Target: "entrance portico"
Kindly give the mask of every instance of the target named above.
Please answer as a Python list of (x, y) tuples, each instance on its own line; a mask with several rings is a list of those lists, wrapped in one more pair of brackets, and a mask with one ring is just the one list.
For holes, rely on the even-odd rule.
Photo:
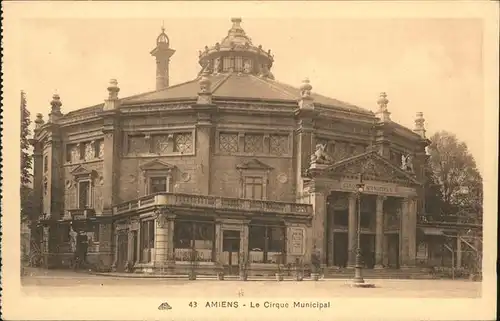
[[(416, 247), (417, 204), (419, 183), (412, 175), (391, 164), (374, 152), (368, 152), (331, 165), (312, 165), (309, 171), (311, 180), (307, 182), (305, 188), (309, 193), (314, 209), (313, 227), (314, 243), (317, 249), (321, 249), (322, 261), (326, 266), (354, 267), (356, 257), (358, 214), (360, 218), (361, 249), (365, 268), (381, 268), (385, 267), (402, 268), (415, 266)], [(358, 173), (363, 173), (364, 190), (361, 194), (357, 191)], [(358, 213), (358, 200), (360, 205), (360, 213)]]

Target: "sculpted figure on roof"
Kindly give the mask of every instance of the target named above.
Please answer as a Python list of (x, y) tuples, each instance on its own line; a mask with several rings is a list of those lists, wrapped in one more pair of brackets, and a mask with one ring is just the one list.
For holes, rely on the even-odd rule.
[(333, 161), (331, 157), (327, 154), (325, 150), (326, 148), (326, 144), (316, 144), (316, 150), (312, 156), (311, 154), (311, 164), (323, 164), (327, 165), (328, 164), (332, 164)]
[(409, 155), (402, 155), (401, 168), (406, 171), (413, 172), (413, 159), (412, 155), (408, 154)]
[(220, 72), (220, 65), (221, 59), (219, 57), (214, 60), (213, 74), (214, 73), (216, 74)]
[(246, 59), (248, 60), (245, 60), (243, 68), (244, 73), (250, 73), (251, 71), (251, 64), (250, 60)]

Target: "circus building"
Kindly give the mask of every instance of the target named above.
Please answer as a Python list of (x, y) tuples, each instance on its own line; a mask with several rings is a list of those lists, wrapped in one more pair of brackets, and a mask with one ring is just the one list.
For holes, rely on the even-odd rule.
[(314, 92), (314, 82), (306, 79), (295, 86), (278, 82), (272, 72), (274, 61), (272, 52), (251, 41), (242, 28), (240, 18), (233, 18), (227, 36), (212, 46), (205, 46), (199, 53), (200, 73), (188, 82), (169, 85), (169, 65), (175, 62), (175, 52), (165, 30), (157, 37), (156, 46), (150, 53), (156, 62), (156, 91), (120, 98), (118, 81), (111, 80), (107, 89), (108, 96), (104, 103), (62, 114), (62, 99), (54, 94), (47, 121), (37, 114), (34, 144), (34, 183), (43, 230), (43, 253), (47, 266), (68, 266), (71, 262), (74, 233), (88, 236), (88, 261), (103, 270), (129, 271), (148, 273), (163, 271), (182, 274), (196, 261), (196, 269), (201, 273), (211, 274), (221, 270), (236, 271), (243, 257), (247, 258), (250, 273), (262, 275), (275, 273), (278, 257), (284, 266), (297, 262), (310, 264), (312, 252), (318, 254), (322, 265), (328, 269), (353, 267), (355, 260), (358, 225), (364, 266), (369, 269), (395, 269), (416, 267), (417, 261), (417, 216), (422, 207), (426, 138), (422, 113), (416, 113), (415, 127), (410, 129), (391, 121), (386, 93), (374, 98), (375, 112)]

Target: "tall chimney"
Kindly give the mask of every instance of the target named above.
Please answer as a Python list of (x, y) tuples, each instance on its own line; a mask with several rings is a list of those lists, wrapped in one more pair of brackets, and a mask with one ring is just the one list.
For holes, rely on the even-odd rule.
[(157, 37), (156, 44), (156, 48), (151, 51), (150, 54), (156, 58), (156, 90), (160, 90), (169, 87), (169, 67), (170, 59), (175, 52), (176, 51), (169, 47), (169, 39), (165, 32), (165, 29), (162, 25), (162, 30), (161, 34)]

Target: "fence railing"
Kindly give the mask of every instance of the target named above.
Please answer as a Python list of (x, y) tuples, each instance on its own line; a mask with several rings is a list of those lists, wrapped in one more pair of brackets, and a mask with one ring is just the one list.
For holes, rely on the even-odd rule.
[(123, 213), (134, 210), (159, 205), (167, 205), (181, 207), (203, 208), (210, 209), (229, 209), (246, 211), (277, 213), (302, 215), (307, 216), (312, 214), (313, 210), (312, 205), (308, 204), (292, 203), (263, 200), (242, 199), (200, 195), (192, 194), (166, 193), (153, 194), (134, 200), (122, 203), (114, 207), (114, 214)]

